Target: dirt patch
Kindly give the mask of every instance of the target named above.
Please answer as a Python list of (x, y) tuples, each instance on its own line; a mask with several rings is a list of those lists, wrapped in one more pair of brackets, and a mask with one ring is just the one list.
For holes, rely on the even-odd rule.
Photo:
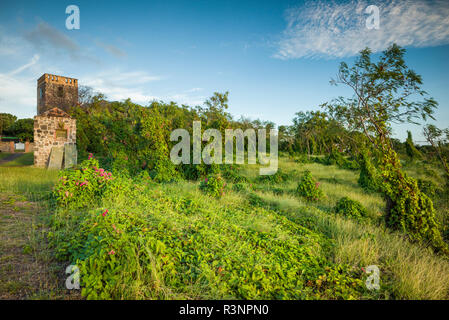
[(66, 266), (55, 261), (45, 239), (45, 227), (40, 218), (45, 209), (35, 202), (29, 202), (22, 196), (0, 193), (0, 299), (80, 299), (80, 290), (66, 290), (65, 285), (65, 279), (68, 275), (63, 274)]

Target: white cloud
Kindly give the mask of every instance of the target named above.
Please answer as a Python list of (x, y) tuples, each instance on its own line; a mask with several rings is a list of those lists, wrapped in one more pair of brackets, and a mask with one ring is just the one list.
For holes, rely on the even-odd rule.
[(201, 91), (204, 89), (202, 88), (193, 88), (185, 91), (189, 93)]
[(196, 105), (200, 105), (204, 102), (205, 98), (197, 93), (203, 90), (202, 88), (193, 88), (176, 93), (165, 94), (161, 95), (151, 93), (151, 91), (148, 87), (149, 83), (163, 79), (163, 77), (151, 75), (142, 71), (129, 71), (125, 72), (118, 70), (110, 70), (106, 72), (102, 72), (84, 77), (80, 77), (80, 83), (91, 87), (96, 91), (105, 94), (108, 99), (120, 101), (129, 98), (136, 103), (145, 105), (154, 100), (161, 100), (167, 102), (171, 101), (192, 106)]
[(0, 74), (0, 112), (4, 112), (13, 114), (19, 117), (30, 117), (36, 113), (36, 79), (18, 79), (12, 76), (5, 74)]
[(150, 75), (145, 72), (141, 71), (123, 72), (119, 70), (111, 70), (106, 72), (102, 72), (85, 77), (81, 77), (80, 82), (81, 84), (92, 87), (96, 91), (100, 92), (106, 95), (108, 99), (115, 100), (121, 100), (129, 98), (134, 102), (144, 104), (158, 98), (153, 95), (147, 94), (147, 90), (142, 86), (145, 84), (152, 81), (160, 80), (160, 77)]
[[(393, 43), (403, 46), (420, 47), (435, 46), (449, 43), (449, 0), (423, 1), (396, 0), (387, 2), (371, 1), (349, 1), (342, 3), (318, 1), (307, 2), (304, 6), (287, 10), (286, 15), (287, 25), (278, 44), (278, 49), (275, 57), (285, 59), (308, 57), (338, 57), (353, 56), (366, 47), (371, 48), (373, 52), (382, 51)], [(366, 19), (370, 16), (364, 12), (369, 5), (377, 5), (380, 10), (380, 29), (370, 29), (366, 28)]]
[(40, 58), (41, 57), (37, 54), (35, 54), (32, 58), (30, 62), (16, 69), (9, 73), (10, 76), (15, 75), (32, 66), (36, 64)]
[(121, 58), (126, 57), (126, 52), (125, 52), (121, 49), (111, 44), (105, 43), (101, 41), (96, 41), (97, 46), (98, 46), (102, 48), (109, 53), (114, 56), (118, 58)]

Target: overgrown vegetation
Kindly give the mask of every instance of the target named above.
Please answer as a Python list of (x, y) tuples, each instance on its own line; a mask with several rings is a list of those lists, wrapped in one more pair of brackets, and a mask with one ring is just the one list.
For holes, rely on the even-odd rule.
[[(242, 118), (235, 121), (228, 112), (228, 93), (216, 93), (202, 106), (190, 107), (156, 101), (147, 106), (140, 106), (129, 101), (108, 102), (102, 94), (83, 96), (83, 103), (70, 111), (77, 120), (77, 141), (81, 162), (79, 166), (59, 173), (32, 168), (0, 168), (0, 191), (21, 193), (49, 206), (46, 237), (56, 258), (67, 264), (76, 264), (81, 270), (82, 296), (89, 299), (433, 299), (449, 299), (449, 221), (448, 146), (447, 131), (429, 125), (423, 129), (430, 146), (415, 146), (411, 134), (404, 143), (390, 137), (392, 122), (424, 121), (431, 116), (438, 103), (421, 90), (422, 78), (405, 65), (403, 48), (393, 45), (374, 62), (369, 49), (363, 50), (352, 67), (342, 62), (336, 82), (354, 90), (354, 96), (335, 100), (323, 105), (323, 111), (297, 112), (292, 126), (279, 126), (280, 152), (279, 170), (273, 175), (259, 176), (260, 165), (176, 164), (170, 161), (170, 151), (175, 142), (170, 140), (170, 132), (183, 127), (191, 134), (193, 121), (201, 121), (201, 131), (216, 127), (223, 134), (227, 128), (251, 129), (274, 128), (274, 123)], [(381, 290), (371, 291), (363, 284), (367, 277), (364, 267), (377, 264), (381, 271)], [(15, 119), (4, 116), (5, 122)]]

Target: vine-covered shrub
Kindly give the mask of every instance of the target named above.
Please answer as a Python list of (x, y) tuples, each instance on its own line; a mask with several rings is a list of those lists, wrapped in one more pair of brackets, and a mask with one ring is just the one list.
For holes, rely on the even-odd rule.
[(262, 175), (258, 177), (258, 180), (261, 182), (269, 183), (274, 184), (284, 182), (288, 180), (289, 178), (289, 174), (285, 172), (280, 168), (279, 167), (277, 171), (275, 174), (269, 175)]
[(338, 200), (334, 209), (337, 214), (341, 214), (345, 216), (357, 219), (361, 219), (367, 216), (367, 211), (365, 207), (359, 202), (355, 200), (353, 200), (348, 197), (342, 197), (342, 198)]
[(308, 169), (304, 174), (301, 180), (298, 184), (296, 192), (298, 195), (304, 198), (309, 201), (316, 201), (323, 197), (324, 196), (323, 192), (319, 187), (319, 182), (315, 181), (311, 173)]
[(226, 180), (230, 182), (239, 183), (248, 182), (248, 179), (240, 174), (241, 167), (237, 165), (234, 164), (230, 165), (226, 164), (222, 164), (220, 170), (222, 175)]
[(401, 230), (406, 233), (412, 240), (423, 241), (429, 241), (435, 249), (440, 250), (449, 255), (449, 250), (447, 245), (443, 240), (440, 231), (440, 227), (435, 217), (435, 212), (432, 200), (418, 188), (418, 184), (416, 180), (408, 176), (401, 170), (401, 166), (397, 154), (391, 149), (388, 153), (385, 153), (381, 164), (382, 190), (386, 197), (387, 201), (387, 208), (386, 222), (390, 227)]
[(363, 151), (360, 156), (360, 169), (361, 167), (360, 175), (358, 180), (358, 184), (367, 191), (379, 191), (379, 181), (378, 175), (376, 169), (372, 163), (366, 151)]
[(240, 182), (236, 183), (232, 186), (233, 191), (237, 192), (241, 192), (245, 190), (245, 184)]
[(87, 206), (96, 200), (100, 199), (108, 184), (113, 178), (112, 173), (100, 168), (98, 160), (97, 160), (90, 154), (88, 159), (82, 162), (78, 168), (64, 170), (60, 172), (58, 181), (54, 188), (54, 195), (59, 206), (75, 208), (81, 208)]
[(411, 132), (409, 131), (407, 131), (408, 136), (405, 142), (406, 152), (409, 158), (413, 161), (413, 160), (422, 158), (422, 156), (420, 152), (418, 151), (414, 145)]
[(435, 196), (437, 192), (438, 188), (436, 184), (430, 180), (423, 179), (419, 179), (417, 180), (418, 186), (418, 188), (424, 193), (432, 199), (435, 199)]
[(356, 170), (360, 167), (357, 161), (351, 160), (344, 157), (342, 153), (334, 150), (328, 156), (322, 157), (315, 157), (311, 159), (312, 161), (310, 162), (313, 162), (325, 165), (336, 165), (340, 168), (350, 170)]
[(200, 182), (200, 187), (199, 185), (200, 190), (209, 195), (215, 197), (222, 197), (225, 193), (226, 182), (224, 180), (221, 176), (222, 175), (209, 175), (209, 176), (204, 179), (204, 180)]

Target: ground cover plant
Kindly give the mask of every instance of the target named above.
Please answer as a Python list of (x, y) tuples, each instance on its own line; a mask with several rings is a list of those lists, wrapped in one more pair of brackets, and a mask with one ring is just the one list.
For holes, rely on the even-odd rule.
[[(228, 93), (214, 93), (201, 108), (154, 101), (147, 106), (136, 105), (129, 100), (109, 102), (101, 95), (90, 97), (89, 102), (70, 111), (78, 123), (77, 137), (80, 165), (59, 172), (31, 167), (32, 153), (0, 165), (0, 227), (5, 244), (1, 243), (0, 279), (7, 279), (19, 261), (48, 262), (57, 276), (69, 265), (79, 266), (81, 286), (80, 297), (87, 299), (449, 299), (449, 188), (447, 172), (449, 149), (444, 130), (429, 126), (424, 129), (430, 145), (415, 147), (411, 134), (404, 143), (390, 137), (392, 121), (432, 115), (436, 102), (430, 98), (423, 101), (408, 101), (410, 91), (425, 96), (420, 89), (423, 80), (405, 65), (403, 49), (394, 45), (382, 54), (377, 62), (371, 59), (371, 52), (366, 48), (351, 67), (342, 63), (337, 81), (356, 90), (355, 95), (323, 105), (323, 111), (297, 112), (291, 126), (279, 126), (279, 168), (274, 175), (260, 176), (261, 164), (175, 164), (170, 161), (171, 133), (176, 128), (192, 128), (193, 121), (200, 121), (202, 129), (216, 128), (223, 134), (226, 128), (271, 129), (274, 123), (245, 119), (235, 120), (228, 112)], [(66, 297), (53, 282), (55, 275), (46, 290), (36, 291), (13, 281), (0, 287), (1, 295)], [(374, 265), (380, 269), (380, 290), (370, 290), (365, 283), (369, 277), (366, 267)], [(39, 207), (35, 214), (27, 205)], [(27, 217), (22, 222), (14, 216)]]

